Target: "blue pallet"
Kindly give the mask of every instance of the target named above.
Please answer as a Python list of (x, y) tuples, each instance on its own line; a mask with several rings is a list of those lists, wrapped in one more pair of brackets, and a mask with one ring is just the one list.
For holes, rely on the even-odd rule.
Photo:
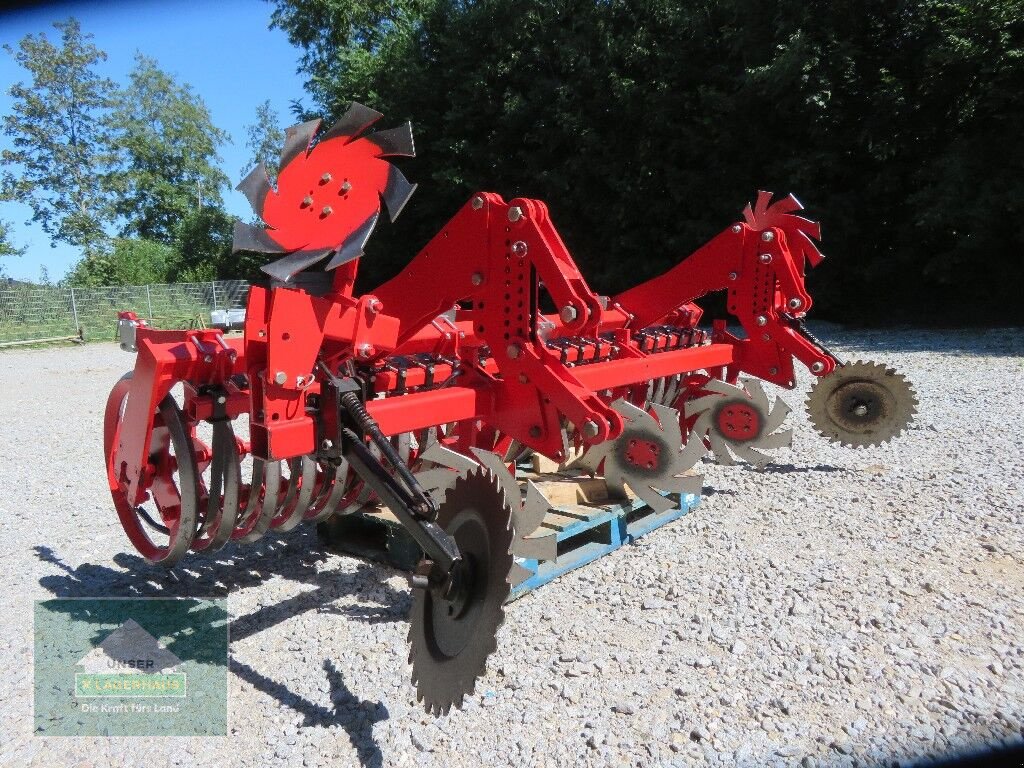
[(639, 499), (626, 503), (605, 505), (598, 508), (575, 505), (554, 507), (546, 516), (540, 527), (556, 531), (558, 555), (555, 560), (542, 561), (516, 558), (517, 563), (533, 574), (512, 588), (508, 603), (570, 571), (587, 564), (686, 514), (694, 508), (699, 501), (699, 495), (684, 494), (678, 506), (657, 514)]

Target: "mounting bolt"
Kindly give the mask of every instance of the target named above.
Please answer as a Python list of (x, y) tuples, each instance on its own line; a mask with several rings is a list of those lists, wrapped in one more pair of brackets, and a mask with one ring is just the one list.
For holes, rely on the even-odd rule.
[(517, 206), (513, 206), (508, 209), (507, 217), (510, 222), (516, 222), (520, 220), (523, 216), (523, 211), (521, 207)]
[(340, 188), (343, 193), (348, 193), (352, 188), (352, 184), (348, 181), (344, 181)]
[(728, 276), (730, 281), (731, 280), (736, 280), (738, 277), (738, 273), (734, 272), (730, 272)]
[(524, 241), (520, 240), (515, 242), (514, 242), (511, 248), (513, 254), (520, 258), (524, 257), (528, 251), (528, 245)]
[(283, 371), (278, 371), (275, 375), (274, 379), (274, 383), (280, 386), (285, 384), (287, 380), (287, 374)]
[(774, 375), (773, 376), (778, 374), (778, 368), (776, 367), (771, 367), (769, 371), (770, 375)]
[(479, 286), (483, 284), (484, 280), (482, 273), (476, 271), (471, 277), (471, 281), (474, 286)]
[(358, 357), (362, 359), (366, 359), (370, 357), (372, 353), (372, 346), (367, 343), (363, 343), (358, 346), (356, 350)]
[(742, 231), (742, 227), (740, 224), (736, 224), (731, 227), (731, 231), (738, 234)]
[(774, 240), (774, 233), (770, 231), (766, 231), (762, 233), (762, 240), (765, 242), (770, 242)]
[(586, 438), (594, 439), (599, 433), (599, 429), (598, 425), (595, 421), (588, 419), (583, 423), (581, 431)]
[(225, 404), (227, 400), (226, 396), (222, 395), (221, 395), (216, 398), (216, 402), (221, 405)]
[(329, 450), (333, 448), (333, 444), (332, 440), (328, 439), (324, 439), (321, 444), (321, 448), (324, 450)]
[(819, 373), (823, 371), (825, 366), (821, 361), (815, 361), (810, 367), (811, 373)]
[(325, 172), (320, 179), (320, 184), (326, 184), (330, 182), (332, 178), (332, 176), (329, 172)]
[(560, 311), (560, 317), (564, 323), (571, 323), (577, 319), (578, 315), (577, 309), (572, 305), (565, 305)]
[(530, 427), (529, 432), (530, 437), (535, 438), (540, 438), (542, 434), (542, 430), (541, 430), (540, 426), (535, 425)]
[(326, 217), (330, 215), (333, 211), (332, 206), (324, 206), (321, 213), (321, 217)]
[(484, 201), (481, 196), (474, 196), (471, 201), (471, 205), (474, 210), (478, 210), (483, 207)]
[(767, 317), (763, 315), (759, 315), (756, 319), (757, 326), (765, 326), (768, 321)]
[(377, 298), (372, 298), (367, 304), (367, 308), (371, 314), (376, 314), (383, 310), (383, 302)]
[(772, 259), (772, 255), (768, 253), (764, 253), (759, 256), (759, 261), (763, 264), (767, 264), (771, 263)]
[(313, 202), (313, 197), (310, 195), (308, 195), (303, 198), (301, 205), (303, 207), (307, 207), (311, 206)]
[(506, 352), (507, 356), (512, 359), (516, 359), (520, 356), (521, 350), (518, 344), (511, 344), (507, 346)]
[(213, 357), (210, 355), (206, 355), (204, 358), (204, 362), (209, 364), (213, 362)]
[(771, 340), (771, 335), (768, 333), (764, 333), (762, 336), (763, 341), (767, 342)]
[(789, 308), (794, 309), (798, 309), (803, 306), (803, 302), (798, 298), (791, 298), (788, 302)]
[(856, 416), (863, 417), (867, 415), (868, 409), (866, 405), (862, 404), (859, 404), (853, 408), (853, 412)]

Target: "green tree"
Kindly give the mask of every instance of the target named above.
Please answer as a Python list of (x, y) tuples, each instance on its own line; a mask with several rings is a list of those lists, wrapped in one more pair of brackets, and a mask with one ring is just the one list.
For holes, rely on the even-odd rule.
[(89, 255), (99, 252), (107, 240), (104, 227), (112, 218), (104, 182), (108, 166), (106, 130), (102, 118), (109, 106), (113, 83), (94, 71), (107, 55), (90, 42), (93, 36), (82, 33), (78, 20), (72, 18), (53, 24), (62, 36), (58, 47), (43, 34), (25, 36), (16, 49), (5, 45), (5, 49), (29, 73), (30, 81), (17, 83), (8, 90), (13, 102), (10, 114), (3, 116), (3, 131), (11, 140), (13, 149), (5, 149), (0, 157), (3, 167), (0, 186), (4, 198), (25, 203), (32, 209), (32, 217), (54, 241), (79, 246)]
[[(24, 255), (26, 248), (16, 246), (11, 239), (9, 230), (10, 224), (0, 219), (0, 258)], [(5, 269), (4, 264), (0, 261), (0, 277), (5, 276)]]
[(255, 121), (246, 127), (247, 136), (246, 147), (250, 154), (250, 158), (246, 166), (241, 169), (240, 174), (244, 177), (253, 167), (262, 162), (272, 178), (277, 175), (279, 154), (284, 143), (284, 132), (280, 126), (280, 117), (272, 107), (268, 99), (257, 106), (256, 111)]
[(215, 126), (203, 101), (188, 84), (180, 85), (151, 58), (138, 53), (128, 86), (120, 91), (109, 122), (117, 168), (110, 181), (117, 195), (117, 211), (123, 220), (122, 234), (165, 243), (172, 242), (177, 224), (194, 210), (222, 204), (221, 190), (228, 180), (218, 166), (217, 149), (229, 136)]
[(1024, 223), (1024, 100), (1024, 0), (919, 0), (813, 3), (802, 0), (718, 0), (698, 4), (661, 0), (416, 0), (380, 3), (333, 0), (276, 0), (273, 22), (305, 51), (303, 64), (317, 113), (330, 119), (354, 99), (376, 107), (392, 121), (414, 120), (418, 157), (401, 165), (421, 189), (394, 227), (378, 227), (360, 271), (365, 285), (390, 276), (477, 188), (546, 199), (560, 231), (594, 288), (610, 293), (662, 271), (730, 223), (757, 188), (796, 192), (825, 227), (828, 261), (808, 277), (820, 312), (843, 320), (890, 323), (894, 317), (962, 322), (956, 307), (971, 306), (971, 318), (1022, 318)]
[(176, 257), (169, 274), (170, 281), (193, 282), (217, 279), (252, 279), (258, 277), (258, 269), (266, 260), (262, 255), (231, 254), (234, 221), (236, 219), (219, 208), (208, 207), (193, 212), (180, 223), (175, 234)]
[(80, 260), (65, 280), (70, 286), (80, 287), (127, 285), (141, 285), (166, 282), (170, 268), (176, 257), (174, 249), (166, 244), (137, 238), (114, 238), (111, 253)]

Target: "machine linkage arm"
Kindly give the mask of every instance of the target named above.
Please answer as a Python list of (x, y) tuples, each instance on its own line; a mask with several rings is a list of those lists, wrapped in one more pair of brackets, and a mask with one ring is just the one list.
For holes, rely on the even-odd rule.
[[(453, 538), (434, 522), (438, 510), (371, 415), (366, 410), (357, 393), (359, 387), (353, 380), (336, 378), (326, 368), (320, 367), (328, 382), (320, 402), (323, 409), (331, 408), (331, 416), (335, 418), (336, 440), (323, 443), (325, 450), (336, 450), (338, 446), (351, 467), (388, 507), (436, 567), (431, 574), (434, 581), (444, 581), (461, 561), (461, 554)], [(341, 411), (346, 413), (349, 421), (371, 440), (396, 474), (391, 474), (352, 428), (344, 425)]]

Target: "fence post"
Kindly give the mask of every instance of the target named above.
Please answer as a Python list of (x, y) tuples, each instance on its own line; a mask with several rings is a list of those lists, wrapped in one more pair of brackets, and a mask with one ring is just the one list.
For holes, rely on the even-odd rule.
[(217, 290), (216, 281), (211, 281), (212, 293), (213, 309), (216, 310), (218, 309), (216, 290)]
[(152, 323), (154, 319), (153, 307), (152, 305), (151, 296), (150, 285), (148, 284), (144, 287), (146, 288), (148, 309), (149, 309), (149, 319)]
[(77, 332), (80, 327), (74, 288), (71, 286), (70, 291), (71, 304), (73, 315), (74, 327)]

